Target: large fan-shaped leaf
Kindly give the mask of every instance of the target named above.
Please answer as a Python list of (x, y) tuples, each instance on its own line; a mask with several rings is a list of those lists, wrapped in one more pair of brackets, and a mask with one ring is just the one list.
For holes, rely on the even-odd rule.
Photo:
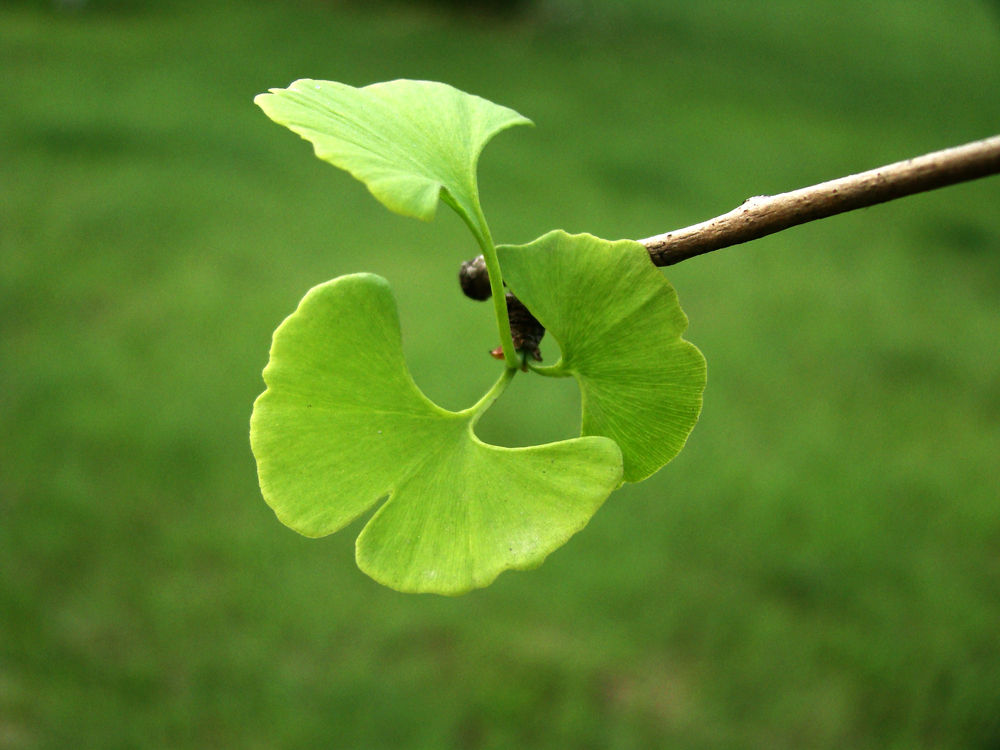
[(370, 520), (357, 540), (357, 564), (376, 580), (399, 590), (454, 594), (489, 584), (502, 570), (532, 568), (584, 526), (621, 479), (621, 452), (610, 439), (590, 437), (513, 450), (481, 443), (472, 430), (481, 408), (455, 413), (439, 408), (419, 391), (405, 366), (395, 303), (385, 280), (372, 274), (341, 277), (312, 289), (274, 334), (270, 360), (263, 374), (268, 389), (256, 401), (251, 422), (251, 440), (264, 498), (285, 524), (307, 536), (322, 536), (342, 528), (388, 494), (390, 498)]
[(527, 245), (498, 247), (504, 278), (512, 290), (559, 342), (563, 357), (548, 371), (552, 374), (572, 374), (579, 382), (583, 399), (582, 434), (603, 435), (615, 440), (623, 452), (626, 481), (640, 481), (656, 471), (680, 451), (699, 416), (706, 379), (706, 362), (697, 348), (681, 337), (688, 323), (672, 287), (651, 263), (643, 245), (629, 240), (610, 242), (588, 235), (573, 235), (556, 230)]
[(515, 111), (438, 82), (397, 80), (356, 88), (338, 82), (304, 79), (293, 82), (287, 89), (274, 89), (254, 99), (268, 116), (313, 143), (317, 156), (347, 171), (366, 184), (374, 196), (394, 212), (426, 220), (433, 218), (441, 193), (478, 232), (483, 233), (476, 175), (477, 160), (484, 146), (497, 132), (515, 125), (532, 123)]

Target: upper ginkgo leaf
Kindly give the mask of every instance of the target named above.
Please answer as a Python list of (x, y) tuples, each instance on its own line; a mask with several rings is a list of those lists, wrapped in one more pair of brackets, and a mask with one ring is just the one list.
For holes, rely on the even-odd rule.
[(255, 101), (272, 120), (287, 127), (313, 143), (317, 156), (347, 171), (366, 184), (375, 197), (394, 212), (428, 221), (434, 216), (439, 196), (446, 190), (446, 199), (471, 223), (481, 229), (476, 169), (478, 157), (486, 143), (499, 131), (515, 125), (532, 123), (515, 111), (438, 82), (397, 80), (357, 88), (333, 81), (301, 79), (287, 87), (256, 96)]
[(618, 443), (624, 458), (624, 479), (634, 482), (646, 478), (672, 459), (683, 447), (700, 414), (707, 366), (699, 350), (681, 337), (688, 323), (671, 285), (651, 262), (643, 245), (630, 240), (610, 242), (588, 235), (572, 235), (556, 230), (527, 245), (497, 248), (505, 282), (559, 343), (563, 357), (547, 371), (553, 374), (571, 374), (578, 379), (582, 396), (582, 434), (608, 436)]
[(482, 443), (472, 432), (480, 411), (448, 412), (427, 399), (414, 384), (405, 363), (395, 302), (385, 280), (371, 274), (340, 277), (311, 290), (276, 331), (264, 377), (267, 389), (256, 401), (251, 421), (251, 441), (263, 496), (282, 522), (306, 536), (318, 537), (338, 530), (389, 495), (359, 536), (356, 547), (358, 565), (379, 582), (402, 591), (454, 594), (487, 585), (504, 570), (535, 567), (585, 525), (621, 479), (622, 461), (618, 446), (606, 438), (590, 437), (513, 450)]

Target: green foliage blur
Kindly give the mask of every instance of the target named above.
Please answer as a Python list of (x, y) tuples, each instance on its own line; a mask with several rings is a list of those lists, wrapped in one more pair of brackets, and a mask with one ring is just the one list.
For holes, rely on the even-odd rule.
[[(779, 0), (769, 3), (538, 0), (510, 18), (457, 13), (420, 3), (21, 1), (0, 5), (0, 497), (0, 748), (82, 748), (974, 748), (1000, 748), (1000, 316), (1000, 177), (963, 185), (808, 225), (667, 269), (710, 367), (704, 414), (684, 453), (651, 480), (615, 493), (585, 530), (535, 572), (503, 575), (493, 587), (458, 599), (399, 595), (370, 581), (353, 566), (353, 530), (314, 542), (281, 527), (260, 498), (246, 429), (273, 330), (310, 286), (344, 273), (369, 270), (389, 278), (399, 299), (407, 355), (421, 387), (447, 407), (468, 407), (496, 376), (491, 312), (457, 292), (458, 262), (477, 253), (460, 222), (444, 210), (429, 226), (395, 216), (251, 105), (252, 95), (306, 76), (362, 84), (398, 77), (439, 79), (525, 113), (538, 127), (502, 134), (483, 154), (482, 199), (498, 242), (525, 242), (554, 227), (636, 239), (715, 216), (751, 195), (786, 190), (1000, 132), (1000, 32), (995, 3), (981, 0)], [(481, 427), (484, 438), (512, 445), (571, 436), (579, 416), (573, 383), (520, 376)]]

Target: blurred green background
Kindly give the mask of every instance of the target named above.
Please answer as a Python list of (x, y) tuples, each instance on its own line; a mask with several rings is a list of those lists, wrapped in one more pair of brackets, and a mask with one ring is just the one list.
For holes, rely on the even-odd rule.
[[(776, 0), (770, 3), (537, 0), (509, 13), (482, 13), (459, 3), (19, 1), (0, 6), (0, 748), (388, 748), (1000, 748), (1000, 177), (971, 183), (812, 224), (667, 268), (710, 367), (704, 414), (683, 454), (651, 480), (615, 493), (586, 529), (535, 572), (504, 574), (492, 587), (457, 599), (400, 595), (370, 582), (352, 563), (357, 526), (310, 542), (280, 525), (260, 498), (246, 430), (272, 331), (311, 286), (343, 273), (370, 270), (390, 279), (399, 300), (407, 355), (419, 384), (445, 407), (468, 407), (494, 379), (497, 366), (484, 352), (496, 344), (488, 307), (460, 297), (455, 278), (459, 261), (477, 254), (462, 224), (444, 208), (431, 225), (396, 217), (251, 105), (253, 94), (305, 76), (362, 84), (398, 77), (439, 79), (521, 111), (538, 125), (501, 134), (483, 154), (482, 199), (498, 242), (525, 242), (554, 227), (612, 238), (643, 237), (719, 215), (750, 195), (783, 191), (1000, 132), (1000, 6), (983, 0)], [(573, 384), (522, 376), (484, 421), (482, 436), (509, 445), (572, 436), (579, 412)]]

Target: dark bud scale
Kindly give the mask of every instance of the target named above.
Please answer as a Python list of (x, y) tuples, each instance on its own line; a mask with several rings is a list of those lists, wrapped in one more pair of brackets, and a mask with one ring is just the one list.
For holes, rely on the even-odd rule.
[(525, 352), (537, 361), (542, 361), (539, 346), (546, 330), (541, 324), (521, 302), (509, 291), (506, 295), (507, 307), (513, 341), (516, 350)]
[(474, 300), (483, 301), (490, 298), (491, 292), (489, 277), (484, 258), (481, 254), (474, 259), (462, 263), (459, 274), (459, 281), (464, 294)]

